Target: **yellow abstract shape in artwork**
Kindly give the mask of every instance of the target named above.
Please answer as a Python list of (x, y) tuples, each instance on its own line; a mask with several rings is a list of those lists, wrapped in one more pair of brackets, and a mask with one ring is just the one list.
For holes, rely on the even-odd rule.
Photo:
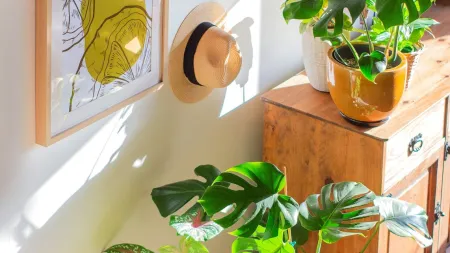
[(118, 79), (130, 80), (134, 80), (133, 72), (131, 70), (134, 64), (138, 61), (142, 54), (149, 27), (148, 21), (149, 17), (146, 9), (145, 0), (83, 0), (81, 9), (82, 16), (83, 28), (85, 35), (85, 64), (88, 71), (94, 80), (104, 85), (108, 84)]

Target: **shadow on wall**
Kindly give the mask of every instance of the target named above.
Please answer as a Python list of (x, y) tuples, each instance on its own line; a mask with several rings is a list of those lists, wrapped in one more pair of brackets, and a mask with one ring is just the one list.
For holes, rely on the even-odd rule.
[(248, 83), (249, 79), (250, 71), (253, 65), (253, 59), (254, 51), (252, 43), (252, 36), (250, 28), (254, 24), (254, 20), (250, 17), (247, 17), (237, 24), (231, 29), (231, 33), (236, 36), (236, 40), (240, 48), (242, 56), (242, 67), (240, 72), (235, 82), (242, 88)]

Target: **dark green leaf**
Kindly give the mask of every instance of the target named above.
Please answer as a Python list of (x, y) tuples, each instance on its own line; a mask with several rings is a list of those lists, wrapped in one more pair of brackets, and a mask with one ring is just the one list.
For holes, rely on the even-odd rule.
[(330, 44), (331, 46), (336, 47), (342, 45), (343, 41), (343, 38), (340, 36), (329, 36), (325, 37), (322, 37), (321, 40)]
[[(295, 249), (289, 243), (285, 243), (283, 239), (283, 234), (281, 230), (278, 236), (267, 240), (263, 240), (252, 238), (238, 238), (233, 242), (232, 249), (232, 253), (256, 252), (267, 253), (295, 253)], [(265, 228), (261, 227), (258, 227), (258, 231), (263, 233)], [(256, 233), (253, 237), (259, 237)]]
[(291, 229), (292, 239), (292, 241), (296, 243), (294, 244), (300, 246), (305, 244), (308, 241), (309, 237), (309, 231), (302, 226), (300, 221)]
[(170, 220), (169, 225), (176, 229), (176, 230), (179, 235), (191, 237), (195, 240), (200, 242), (207, 241), (215, 237), (220, 234), (224, 230), (221, 226), (210, 220), (204, 220), (204, 211), (200, 204), (196, 204), (184, 214), (180, 216), (171, 216)]
[(362, 184), (353, 182), (343, 182), (345, 183), (330, 184), (323, 187), (320, 194), (309, 196), (304, 203), (300, 204), (300, 213), (299, 218), (303, 227), (310, 231), (319, 231), (323, 239), (327, 243), (335, 243), (340, 239), (348, 236), (359, 235), (363, 236), (362, 231), (370, 230), (377, 222), (371, 222), (361, 221), (361, 219), (378, 215), (378, 207), (365, 207), (371, 204), (375, 198), (375, 194)]
[(205, 191), (207, 187), (211, 185), (217, 176), (220, 175), (220, 171), (212, 165), (205, 165), (195, 168), (195, 174), (202, 177), (206, 179), (205, 183), (198, 180), (188, 180), (175, 183), (171, 184), (161, 187), (153, 189), (151, 194), (152, 198), (158, 209), (160, 213), (163, 217), (167, 217), (175, 213), (195, 197), (201, 197)]
[(383, 52), (381, 52), (376, 50), (371, 53), (372, 54), (366, 53), (362, 53), (359, 61), (360, 69), (363, 75), (369, 80), (373, 82), (374, 82), (378, 74), (379, 74), (385, 71), (387, 67), (387, 59)]
[(143, 246), (131, 244), (120, 244), (111, 247), (103, 252), (106, 253), (153, 253), (153, 252), (143, 247)]
[(355, 22), (364, 9), (366, 5), (365, 0), (329, 0), (327, 9), (320, 18), (316, 25), (314, 27), (314, 37), (321, 37), (328, 36), (328, 28), (330, 23), (334, 18), (334, 30), (333, 35), (338, 35), (342, 34), (344, 25), (344, 9), (348, 9), (350, 13), (352, 20), (352, 24)]
[(313, 18), (313, 17), (317, 15), (322, 8), (323, 4), (323, 0), (290, 0), (286, 2), (283, 12), (284, 19), (288, 22), (293, 19), (300, 19), (300, 20)]
[[(221, 174), (207, 190), (199, 202), (203, 207), (209, 216), (213, 216), (230, 205), (234, 205), (234, 210), (229, 214), (221, 218), (214, 221), (226, 229), (237, 223), (245, 213), (252, 202), (256, 205), (251, 217), (247, 219), (247, 222), (230, 234), (241, 237), (250, 237), (255, 231), (261, 222), (266, 211), (269, 210), (267, 224), (264, 238), (266, 239), (278, 236), (278, 228), (289, 228), (293, 226), (297, 223), (298, 215), (298, 205), (296, 201), (290, 197), (277, 194), (285, 187), (286, 181), (285, 176), (273, 164), (256, 162), (257, 163), (246, 163), (232, 168)], [(242, 188), (236, 190), (230, 189), (233, 185)]]
[[(409, 24), (419, 18), (421, 13), (423, 13), (421, 7), (419, 10), (413, 0), (376, 0), (376, 7), (378, 16), (383, 23), (386, 29), (396, 26), (403, 25), (404, 23), (403, 5), (404, 3), (409, 13), (408, 22)], [(432, 0), (419, 0), (426, 3), (426, 1), (430, 2)]]
[(412, 238), (423, 248), (430, 246), (433, 241), (428, 231), (427, 222), (428, 218), (424, 209), (417, 205), (393, 198), (381, 197), (377, 197), (374, 202), (377, 207), (379, 207), (380, 214), (384, 219), (382, 222), (386, 225), (390, 232), (398, 236)]

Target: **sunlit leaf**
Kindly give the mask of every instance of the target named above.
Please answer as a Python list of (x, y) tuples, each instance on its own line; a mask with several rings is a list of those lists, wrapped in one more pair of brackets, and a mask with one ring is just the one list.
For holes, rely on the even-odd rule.
[(301, 20), (306, 19), (310, 19), (317, 15), (322, 8), (323, 4), (323, 0), (290, 0), (285, 3), (284, 7), (283, 12), (284, 19), (288, 22), (293, 19), (299, 19)]
[(361, 54), (359, 62), (361, 72), (367, 79), (373, 82), (374, 82), (377, 76), (381, 73), (385, 71), (387, 67), (387, 59), (384, 53), (376, 50), (371, 53), (372, 54), (366, 53), (367, 52)]

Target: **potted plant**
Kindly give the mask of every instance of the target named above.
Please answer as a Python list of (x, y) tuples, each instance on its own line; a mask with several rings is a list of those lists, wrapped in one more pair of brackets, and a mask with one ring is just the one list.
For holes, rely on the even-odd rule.
[[(424, 50), (424, 44), (420, 41), (425, 34), (427, 32), (434, 37), (431, 27), (440, 23), (432, 18), (420, 18), (408, 24), (408, 19), (405, 18), (403, 25), (399, 27), (399, 33), (398, 50), (404, 54), (408, 62), (408, 72), (407, 76), (406, 91), (410, 86), (415, 69)], [(374, 18), (370, 33), (370, 38), (375, 45), (387, 46), (393, 33), (395, 32), (395, 28), (385, 29), (383, 24), (379, 18)], [(363, 34), (354, 41), (367, 42), (367, 34)], [(404, 17), (407, 17), (407, 9), (404, 5), (403, 9)], [(392, 40), (389, 46), (392, 46)]]
[[(332, 45), (324, 41), (319, 38), (315, 38), (313, 34), (313, 26), (317, 23), (321, 16), (328, 6), (327, 1), (318, 1), (311, 3), (314, 5), (309, 7), (312, 11), (305, 12), (297, 10), (304, 8), (305, 4), (303, 1), (289, 0), (282, 5), (284, 19), (288, 23), (292, 20), (300, 20), (300, 25), (299, 30), (302, 35), (302, 50), (305, 69), (308, 75), (311, 86), (315, 89), (322, 92), (329, 92), (326, 72), (327, 54)], [(350, 39), (350, 32), (352, 25), (348, 16), (345, 21), (345, 29), (344, 34)], [(328, 29), (333, 29), (333, 25), (331, 23)]]
[[(163, 217), (171, 216), (169, 224), (176, 229), (179, 235), (200, 241), (212, 239), (228, 228), (239, 224), (237, 229), (228, 234), (238, 237), (231, 246), (231, 253), (248, 252), (271, 253), (294, 253), (296, 248), (303, 251), (302, 245), (308, 241), (308, 232), (317, 232), (319, 236), (316, 252), (320, 252), (322, 243), (334, 243), (347, 236), (363, 236), (364, 232), (373, 231), (362, 249), (355, 249), (355, 252), (364, 252), (382, 225), (386, 226), (389, 231), (399, 236), (413, 238), (422, 247), (429, 247), (433, 243), (427, 228), (427, 216), (422, 207), (396, 199), (376, 196), (373, 192), (360, 183), (348, 182), (327, 185), (323, 187), (320, 194), (311, 195), (300, 205), (290, 196), (279, 194), (286, 185), (285, 175), (271, 163), (254, 162), (235, 166), (222, 173), (212, 165), (200, 166), (195, 169), (195, 174), (204, 178), (203, 181), (192, 179), (174, 183), (153, 189), (152, 196), (154, 202)], [(191, 207), (179, 216), (173, 214), (190, 203)], [(223, 252), (227, 252), (228, 247), (224, 246)], [(193, 198), (200, 199), (192, 203)]]
[[(329, 0), (327, 9), (320, 17), (313, 29), (314, 36), (331, 41), (345, 41), (344, 45), (340, 45), (333, 48), (328, 52), (328, 83), (332, 99), (340, 111), (342, 116), (354, 124), (366, 126), (376, 126), (385, 123), (402, 98), (406, 83), (407, 69), (407, 59), (398, 49), (399, 37), (399, 26), (403, 26), (405, 18), (411, 23), (419, 18), (431, 5), (434, 0), (407, 1), (374, 0), (357, 0), (349, 1)], [(376, 11), (386, 30), (393, 29), (387, 45), (394, 43), (394, 47), (375, 46), (370, 36), (370, 31), (363, 13), (366, 8)], [(352, 43), (343, 35), (345, 20), (344, 10), (347, 10), (353, 22), (360, 18), (364, 25), (363, 31), (367, 36), (367, 42)], [(296, 9), (298, 12), (311, 13), (315, 11), (307, 3), (323, 1), (319, 0), (307, 1), (302, 0), (298, 2), (304, 2), (303, 8)], [(403, 8), (405, 1), (408, 11), (408, 17), (404, 17)], [(328, 24), (334, 24), (334, 32), (328, 32)]]

